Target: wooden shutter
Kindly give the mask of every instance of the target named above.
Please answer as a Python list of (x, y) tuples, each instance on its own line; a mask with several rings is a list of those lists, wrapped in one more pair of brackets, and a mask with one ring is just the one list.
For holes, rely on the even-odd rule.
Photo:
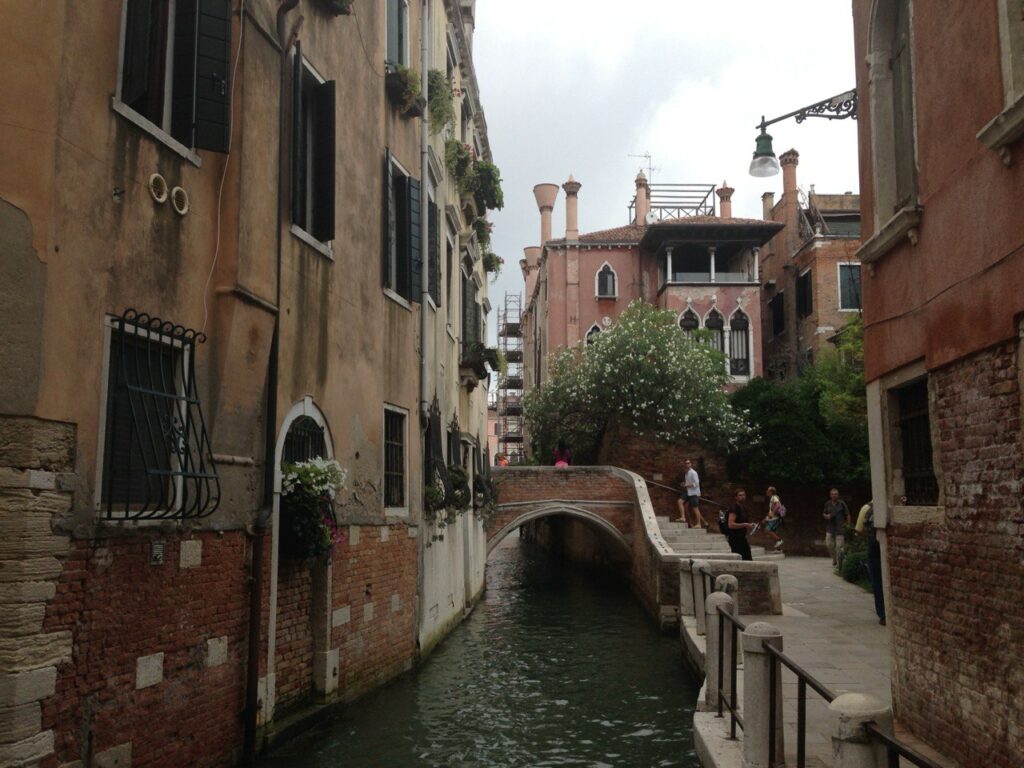
[[(196, 36), (195, 76), (194, 87), (195, 98), (194, 111), (195, 118), (194, 147), (224, 153), (228, 151), (230, 124), (231, 0), (199, 0)], [(178, 65), (175, 60), (175, 80)]]
[(894, 212), (911, 203), (916, 193), (916, 172), (912, 62), (910, 42), (909, 0), (900, 0), (897, 4), (897, 12), (890, 64), (892, 77), (894, 155), (896, 175), (896, 193)]
[(428, 270), (429, 293), (436, 306), (440, 306), (440, 219), (438, 206), (433, 202), (429, 202), (428, 206), (429, 212), (429, 224), (428, 239), (429, 247)]
[(394, 212), (395, 228), (394, 232), (396, 255), (394, 263), (396, 271), (394, 289), (402, 297), (408, 300), (410, 296), (411, 271), (409, 254), (409, 177), (394, 172), (393, 176), (394, 196)]
[(292, 99), (291, 184), (291, 212), (292, 222), (305, 228), (305, 160), (306, 156), (305, 137), (305, 122), (302, 87), (303, 79), (303, 70), (301, 44), (296, 42), (293, 60)]
[(396, 246), (395, 237), (396, 229), (395, 212), (394, 185), (392, 179), (392, 156), (390, 149), (386, 149), (384, 161), (383, 188), (383, 242), (382, 269), (383, 283), (385, 287), (393, 287), (395, 277), (392, 273), (393, 257)]
[(407, 181), (407, 196), (408, 204), (407, 208), (408, 226), (407, 230), (408, 238), (408, 258), (410, 279), (409, 294), (405, 298), (418, 303), (421, 299), (421, 287), (423, 264), (423, 257), (421, 215), (421, 186), (419, 180), (409, 177)]
[(335, 236), (335, 116), (336, 96), (335, 81), (328, 81), (318, 86), (315, 93), (316, 100), (314, 137), (315, 147), (313, 152), (315, 173), (314, 180), (314, 208), (312, 215), (313, 236), (322, 242), (332, 241)]
[(199, 10), (198, 0), (177, 0), (175, 17), (174, 38), (173, 75), (170, 131), (172, 136), (186, 146), (193, 147), (196, 101), (197, 30)]

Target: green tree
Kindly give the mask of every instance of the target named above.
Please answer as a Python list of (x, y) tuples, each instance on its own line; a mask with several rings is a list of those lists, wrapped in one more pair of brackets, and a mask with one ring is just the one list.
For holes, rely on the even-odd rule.
[(580, 461), (595, 460), (604, 433), (612, 423), (619, 423), (637, 433), (652, 435), (664, 440), (698, 439), (723, 447), (740, 444), (750, 432), (744, 419), (733, 411), (724, 389), (728, 380), (725, 357), (707, 343), (708, 336), (688, 337), (679, 330), (674, 313), (634, 300), (610, 331), (594, 335), (589, 346), (558, 352), (549, 359), (549, 383), (528, 393), (523, 404), (534, 455), (544, 460), (559, 439), (565, 439)]

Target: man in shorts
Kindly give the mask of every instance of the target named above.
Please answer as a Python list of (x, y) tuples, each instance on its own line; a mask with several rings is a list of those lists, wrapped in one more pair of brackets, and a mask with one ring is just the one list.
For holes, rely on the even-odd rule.
[(681, 515), (681, 520), (686, 522), (692, 528), (707, 527), (699, 510), (700, 502), (700, 482), (698, 474), (694, 468), (690, 459), (685, 459), (684, 464), (683, 496), (677, 501)]

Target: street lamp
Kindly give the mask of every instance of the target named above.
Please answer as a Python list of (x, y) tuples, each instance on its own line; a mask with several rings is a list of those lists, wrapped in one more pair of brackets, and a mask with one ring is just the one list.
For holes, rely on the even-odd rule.
[(801, 123), (809, 117), (819, 117), (831, 120), (857, 117), (857, 90), (850, 90), (827, 99), (767, 121), (763, 116), (758, 128), (760, 132), (757, 138), (755, 150), (749, 169), (750, 175), (756, 177), (769, 177), (779, 173), (780, 167), (772, 146), (772, 136), (767, 133), (766, 126), (794, 117), (797, 123)]

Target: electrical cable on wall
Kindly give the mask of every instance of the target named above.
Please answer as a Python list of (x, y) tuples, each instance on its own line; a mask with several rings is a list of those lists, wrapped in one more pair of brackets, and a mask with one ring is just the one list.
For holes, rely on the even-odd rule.
[(231, 78), (227, 149), (218, 190), (216, 221), (216, 240), (214, 256), (203, 292), (203, 308), (204, 314), (202, 326), (202, 332), (206, 330), (208, 318), (208, 292), (219, 256), (221, 240), (222, 201), (223, 189), (230, 160), (233, 135), (233, 123), (235, 104), (235, 88), (237, 81), (237, 69), (240, 59), (244, 38), (245, 20), (245, 0), (240, 0), (239, 9), (239, 40), (234, 62), (232, 66)]

